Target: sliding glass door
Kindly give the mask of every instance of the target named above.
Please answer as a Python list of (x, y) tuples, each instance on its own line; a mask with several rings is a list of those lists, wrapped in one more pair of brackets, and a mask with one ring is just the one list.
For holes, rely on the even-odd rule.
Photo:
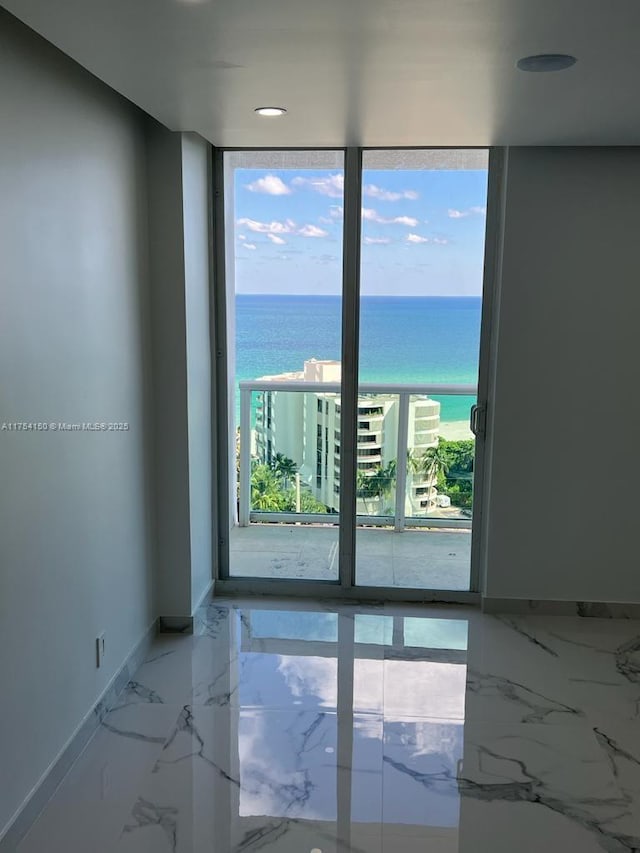
[(217, 426), (226, 436), (229, 459), (218, 467), (228, 499), (219, 523), (221, 550), (220, 578), (231, 587), (289, 591), (309, 583), (411, 590), (469, 591), (475, 445), (468, 419), (477, 394), (488, 166), (487, 150), (375, 150), (371, 151), (230, 151), (217, 153), (225, 237), (219, 240), (217, 305), (223, 305), (224, 329), (218, 324), (218, 346), (224, 350), (228, 396)]
[(235, 510), (229, 523), (229, 577), (338, 581), (340, 477), (342, 270), (342, 201), (344, 177), (343, 151), (226, 152), (225, 156), (227, 326), (230, 372), (234, 376), (232, 405), (235, 413), (233, 451), (236, 456)]
[(487, 150), (376, 150), (363, 152), (359, 367), (357, 474), (359, 524), (356, 551), (356, 581), (359, 585), (427, 589), (468, 590), (470, 586), (474, 440), (469, 421), (478, 383), (488, 165)]

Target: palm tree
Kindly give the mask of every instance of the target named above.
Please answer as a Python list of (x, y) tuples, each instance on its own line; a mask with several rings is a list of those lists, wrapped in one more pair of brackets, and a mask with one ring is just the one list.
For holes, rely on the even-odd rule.
[(395, 483), (397, 475), (397, 460), (393, 458), (389, 463), (386, 469), (385, 468), (385, 473), (390, 483), (391, 484)]
[(416, 511), (416, 508), (413, 495), (413, 480), (416, 474), (421, 473), (421, 457), (416, 454), (413, 448), (408, 448), (407, 453), (406, 478), (406, 492), (409, 498), (412, 513)]
[(297, 465), (293, 460), (281, 453), (276, 453), (271, 463), (271, 467), (276, 474), (283, 479), (284, 489), (288, 488), (290, 480), (295, 477), (298, 469)]
[[(397, 464), (396, 460), (392, 460), (386, 468), (381, 468), (377, 473), (377, 484), (378, 496), (381, 500), (392, 493), (396, 481), (397, 471)], [(384, 510), (382, 514), (388, 514), (388, 510)]]
[(370, 514), (370, 509), (368, 504), (368, 500), (377, 496), (378, 484), (375, 471), (359, 470), (357, 471), (356, 486), (356, 491), (357, 497), (363, 499), (367, 513)]
[(420, 473), (420, 465), (421, 457), (417, 456), (413, 449), (409, 448), (407, 451), (407, 471), (412, 474)]
[(443, 448), (438, 445), (427, 449), (418, 461), (418, 469), (426, 478), (428, 482), (428, 498), (427, 511), (432, 500), (434, 484), (440, 474), (446, 475), (448, 471), (448, 458)]
[(251, 480), (251, 503), (252, 509), (263, 511), (279, 511), (284, 508), (284, 497), (279, 480), (269, 466), (265, 465), (257, 465), (252, 473)]
[(357, 497), (364, 499), (367, 514), (371, 514), (367, 501), (372, 498), (376, 498), (380, 500), (392, 490), (396, 475), (396, 461), (394, 460), (385, 468), (380, 466), (371, 470), (358, 470), (357, 475)]

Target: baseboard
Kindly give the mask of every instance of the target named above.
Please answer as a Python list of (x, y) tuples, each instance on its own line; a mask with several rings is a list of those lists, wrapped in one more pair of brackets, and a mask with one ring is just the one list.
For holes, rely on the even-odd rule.
[(119, 695), (148, 654), (158, 630), (157, 620), (155, 619), (105, 689), (98, 700), (86, 715), (76, 730), (34, 787), (0, 836), (0, 853), (14, 853), (18, 845), (42, 811), (57, 788), (76, 760), (88, 744), (110, 709), (114, 706)]
[(158, 627), (159, 633), (163, 634), (167, 633), (172, 634), (188, 634), (193, 633), (193, 618), (190, 614), (185, 616), (160, 616), (158, 620)]
[(215, 581), (216, 580), (212, 578), (210, 582), (206, 587), (202, 593), (193, 610), (192, 616), (194, 616), (196, 612), (199, 608), (204, 602), (206, 598), (214, 594)]
[(190, 634), (194, 632), (194, 618), (197, 611), (205, 600), (213, 592), (215, 580), (211, 579), (210, 583), (206, 586), (197, 602), (193, 608), (192, 614), (181, 616), (160, 616), (158, 620), (159, 629), (159, 633), (182, 634)]
[(537, 614), (567, 615), (588, 618), (627, 619), (640, 619), (640, 603), (565, 601), (534, 599), (524, 599), (483, 597), (481, 604), (482, 611), (486, 613)]

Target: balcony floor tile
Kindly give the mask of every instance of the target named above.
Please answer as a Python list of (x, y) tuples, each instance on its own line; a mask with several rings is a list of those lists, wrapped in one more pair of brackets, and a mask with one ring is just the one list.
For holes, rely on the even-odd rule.
[[(390, 529), (358, 528), (356, 540), (356, 572), (358, 585), (384, 587), (465, 590), (469, 588), (471, 536), (468, 530), (408, 530), (397, 532)], [(335, 580), (338, 576), (337, 544), (339, 531), (335, 526), (252, 524), (247, 528), (234, 528), (231, 533), (230, 564), (230, 577), (242, 577), (320, 580)]]

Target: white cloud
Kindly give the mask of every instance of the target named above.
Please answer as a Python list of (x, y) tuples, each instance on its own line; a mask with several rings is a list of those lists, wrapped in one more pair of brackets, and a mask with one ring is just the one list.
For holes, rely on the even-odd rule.
[(308, 224), (299, 229), (298, 234), (304, 237), (319, 238), (329, 236), (327, 231), (316, 226), (311, 224)]
[(482, 206), (473, 206), (464, 210), (454, 209), (448, 209), (448, 217), (454, 219), (466, 218), (475, 215), (486, 215), (486, 207)]
[(264, 177), (258, 179), (252, 183), (246, 185), (246, 188), (252, 192), (262, 193), (275, 196), (291, 194), (291, 189), (278, 177), (274, 175), (268, 174)]
[(415, 227), (419, 224), (417, 218), (406, 216), (398, 216), (390, 218), (386, 218), (379, 215), (376, 210), (368, 208), (362, 208), (362, 218), (365, 220), (375, 222), (381, 224), (399, 224), (411, 227)]
[(294, 233), (296, 226), (293, 220), (288, 219), (284, 222), (274, 221), (267, 223), (254, 220), (247, 218), (242, 218), (237, 220), (238, 225), (244, 226), (254, 233), (277, 234), (287, 234)]
[(369, 245), (385, 245), (391, 242), (390, 238), (382, 238), (368, 237), (368, 236), (363, 238), (364, 244)]
[(415, 233), (411, 233), (406, 236), (406, 241), (413, 244), (423, 244), (427, 243), (441, 245), (446, 245), (450, 242), (447, 238), (441, 237), (426, 237)]
[(405, 225), (410, 227), (414, 227), (418, 224), (418, 220), (416, 218), (407, 216), (398, 216), (390, 220), (391, 223), (395, 223)]
[(243, 247), (249, 250), (256, 250), (256, 245), (251, 243), (243, 243)]
[(327, 196), (334, 198), (342, 198), (344, 191), (344, 178), (343, 174), (337, 173), (338, 174), (329, 175), (325, 177), (305, 178), (299, 176), (294, 178), (291, 182), (293, 186), (310, 189)]
[(247, 238), (246, 237), (245, 235), (238, 235), (237, 239), (241, 242), (245, 242)]
[(384, 201), (397, 201), (403, 199), (414, 200), (418, 198), (418, 193), (412, 190), (396, 191), (389, 191), (372, 184), (367, 184), (363, 189), (363, 194), (366, 196)]
[[(252, 232), (266, 235), (269, 240), (277, 245), (281, 245), (286, 242), (281, 235), (297, 235), (305, 237), (313, 237), (318, 238), (330, 236), (327, 231), (313, 224), (306, 224), (299, 229), (293, 220), (263, 222), (246, 218), (237, 219), (237, 224), (245, 227)], [(278, 236), (278, 240), (273, 238)]]

